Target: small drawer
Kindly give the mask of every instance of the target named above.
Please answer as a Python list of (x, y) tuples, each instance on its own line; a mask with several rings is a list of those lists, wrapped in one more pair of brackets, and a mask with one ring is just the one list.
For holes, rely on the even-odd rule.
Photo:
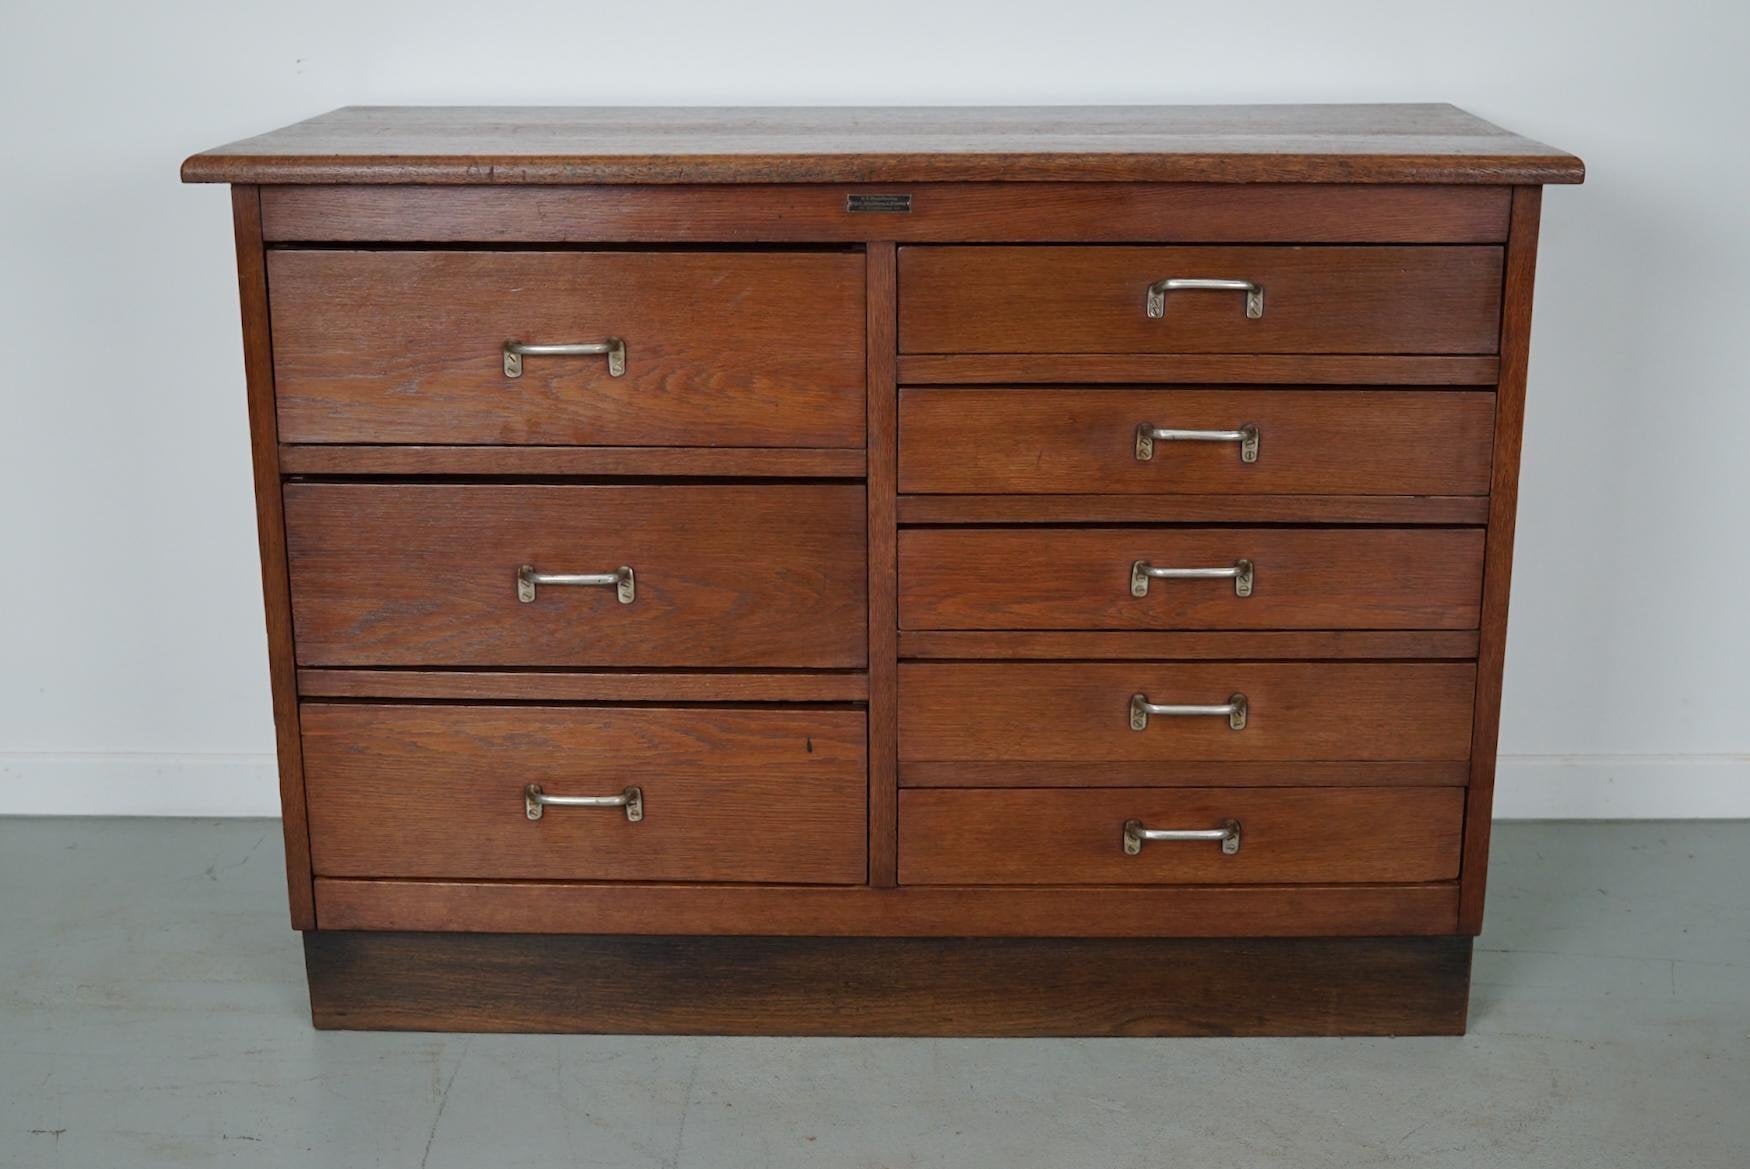
[[(313, 868), (317, 876), (534, 880), (714, 881), (855, 884), (866, 879), (865, 717), (858, 711), (696, 708), (305, 704), (300, 713)], [(577, 806), (539, 801), (594, 796), (618, 803)]]
[(903, 353), (1121, 353), (1488, 354), (1497, 352), (1503, 252), (1495, 246), (914, 247), (901, 248), (899, 266), (899, 340)]
[[(1490, 482), (1494, 397), (1490, 392), (1417, 390), (1089, 389), (903, 389), (900, 394), (899, 490), (912, 494), (1170, 494), (1487, 495)], [(1155, 437), (1162, 431), (1183, 432), (1176, 437)]]
[(1004, 528), (904, 529), (899, 536), (899, 610), (902, 629), (1057, 630), (1471, 629), (1479, 623), (1484, 531), (1458, 528), (1148, 528), (1122, 529)]
[[(906, 761), (1170, 762), (1417, 761), (1454, 761), (1468, 759), (1476, 669), (1470, 662), (1139, 662), (902, 663), (899, 670), (899, 759)], [(1182, 708), (1174, 713), (1153, 713), (1140, 704)]]
[(1056, 885), (1318, 883), (1409, 883), (1453, 880), (1458, 874), (1465, 789), (1451, 788), (1205, 788), (1157, 789), (909, 790), (901, 792), (899, 814), (899, 881), (911, 885)]
[[(279, 439), (283, 442), (773, 447), (861, 447), (865, 432), (863, 257), (851, 253), (521, 252), (299, 250), (268, 253)], [(612, 347), (613, 352), (514, 355), (510, 344)]]
[(867, 660), (865, 508), (861, 485), (629, 486), (290, 483), (284, 493), (296, 657), (301, 665), (775, 667), (862, 668)]

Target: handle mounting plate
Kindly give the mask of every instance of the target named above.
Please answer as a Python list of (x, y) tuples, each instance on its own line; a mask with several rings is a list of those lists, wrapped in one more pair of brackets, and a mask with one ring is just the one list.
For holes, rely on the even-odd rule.
[(1246, 294), (1245, 315), (1248, 319), (1260, 319), (1264, 311), (1264, 286), (1248, 280), (1193, 278), (1167, 278), (1150, 285), (1146, 292), (1145, 312), (1148, 318), (1159, 319), (1164, 317), (1167, 291), (1242, 291)]
[(531, 344), (516, 340), (505, 341), (502, 348), (502, 367), (505, 378), (517, 379), (523, 375), (523, 356), (583, 356), (606, 355), (609, 375), (616, 378), (624, 376), (626, 372), (626, 345), (622, 339), (615, 337), (602, 342), (551, 344)]
[(1139, 855), (1144, 843), (1150, 841), (1219, 841), (1223, 855), (1236, 855), (1241, 849), (1241, 823), (1231, 818), (1223, 821), (1222, 827), (1217, 829), (1168, 830), (1148, 829), (1138, 818), (1124, 821), (1122, 832), (1122, 850), (1127, 855)]
[(1131, 696), (1128, 711), (1129, 728), (1138, 732), (1147, 731), (1151, 716), (1192, 717), (1225, 717), (1231, 730), (1243, 731), (1247, 725), (1249, 706), (1247, 696), (1242, 693), (1232, 693), (1227, 703), (1218, 705), (1151, 704), (1146, 694), (1138, 692)]
[(1138, 461), (1147, 462), (1153, 459), (1157, 440), (1225, 442), (1234, 442), (1238, 444), (1241, 462), (1245, 464), (1256, 464), (1259, 455), (1260, 431), (1255, 424), (1248, 423), (1232, 431), (1210, 430), (1185, 430), (1169, 428), (1159, 428), (1145, 422), (1138, 425), (1134, 438), (1134, 458)]
[(618, 796), (552, 797), (546, 796), (542, 785), (531, 783), (524, 787), (526, 818), (531, 821), (542, 820), (545, 806), (576, 807), (623, 807), (627, 822), (638, 823), (644, 818), (641, 786), (627, 786)]
[(634, 570), (629, 566), (621, 565), (612, 573), (590, 574), (539, 573), (532, 564), (519, 565), (516, 579), (518, 601), (528, 605), (536, 600), (538, 585), (561, 586), (614, 587), (619, 604), (632, 604), (636, 598), (636, 580)]
[(1149, 596), (1151, 579), (1232, 579), (1236, 598), (1245, 598), (1252, 595), (1255, 581), (1255, 563), (1247, 558), (1240, 558), (1232, 568), (1210, 569), (1163, 569), (1154, 567), (1148, 560), (1133, 561), (1131, 572), (1131, 593), (1135, 598)]

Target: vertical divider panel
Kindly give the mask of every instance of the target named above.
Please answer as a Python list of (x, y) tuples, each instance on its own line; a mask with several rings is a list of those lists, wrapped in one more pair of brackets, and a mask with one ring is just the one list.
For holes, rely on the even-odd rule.
[(869, 882), (876, 887), (894, 887), (897, 882), (897, 616), (896, 612), (897, 338), (896, 245), (891, 242), (870, 242), (866, 248), (867, 507), (869, 636)]

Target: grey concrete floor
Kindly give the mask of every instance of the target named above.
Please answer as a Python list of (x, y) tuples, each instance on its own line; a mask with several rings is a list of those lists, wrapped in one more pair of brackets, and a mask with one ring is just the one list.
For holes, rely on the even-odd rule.
[(826, 1040), (319, 1034), (309, 1027), (299, 945), (286, 924), (276, 821), (0, 820), (0, 1165), (33, 1169), (232, 1165), (508, 1169), (515, 1166), (951, 1166), (955, 1169), (1172, 1165), (1357, 1169), (1364, 1166), (1750, 1167), (1750, 824), (1503, 824), (1498, 827), (1487, 930), (1477, 957), (1471, 1035), (1457, 1040)]

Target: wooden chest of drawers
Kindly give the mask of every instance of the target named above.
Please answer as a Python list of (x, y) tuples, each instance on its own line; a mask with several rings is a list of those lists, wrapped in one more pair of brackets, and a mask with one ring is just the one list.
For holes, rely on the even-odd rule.
[(1471, 939), (1481, 926), (1540, 188), (1582, 179), (1580, 161), (1443, 106), (942, 110), (349, 109), (188, 159), (185, 179), (232, 184), (292, 921), (304, 935), (315, 1022), (324, 1027), (889, 1034), (1444, 1034), (1464, 1029)]

